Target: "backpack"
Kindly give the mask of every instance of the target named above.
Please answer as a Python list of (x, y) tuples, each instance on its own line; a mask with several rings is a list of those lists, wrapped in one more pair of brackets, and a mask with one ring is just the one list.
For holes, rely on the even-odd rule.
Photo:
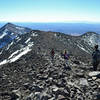
[(64, 59), (68, 59), (68, 55), (66, 54), (64, 54)]
[(55, 53), (53, 49), (51, 52), (52, 57), (53, 56), (54, 56)]

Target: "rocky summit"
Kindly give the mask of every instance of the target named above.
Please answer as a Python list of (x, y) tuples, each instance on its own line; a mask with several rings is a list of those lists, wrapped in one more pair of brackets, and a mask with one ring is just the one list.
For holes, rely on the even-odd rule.
[[(48, 32), (36, 30), (23, 34), (19, 35), (4, 47), (0, 49), (0, 84), (0, 100), (100, 100), (100, 64), (98, 67), (98, 71), (93, 71), (93, 68), (91, 62), (91, 55), (93, 51), (93, 45), (100, 42), (95, 40), (97, 39), (100, 40), (99, 36), (100, 36), (99, 34), (91, 32), (84, 34), (80, 36), (72, 36), (57, 32)], [(69, 57), (68, 61), (66, 62), (64, 58), (61, 54), (64, 50), (67, 50)], [(51, 58), (50, 52), (53, 47), (55, 51), (55, 55), (53, 61)]]

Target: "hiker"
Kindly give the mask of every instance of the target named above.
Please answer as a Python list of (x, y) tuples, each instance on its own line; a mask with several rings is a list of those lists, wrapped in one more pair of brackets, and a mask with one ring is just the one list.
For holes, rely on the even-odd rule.
[(98, 66), (100, 62), (100, 51), (98, 49), (98, 45), (95, 45), (94, 49), (96, 50), (92, 53), (93, 65), (93, 70), (96, 71)]
[(54, 57), (55, 53), (53, 48), (51, 51), (51, 57), (53, 61), (54, 59)]
[(60, 54), (61, 56), (63, 59), (64, 54), (62, 50)]
[(66, 60), (66, 64), (68, 64), (68, 55), (66, 49), (64, 52), (64, 59)]

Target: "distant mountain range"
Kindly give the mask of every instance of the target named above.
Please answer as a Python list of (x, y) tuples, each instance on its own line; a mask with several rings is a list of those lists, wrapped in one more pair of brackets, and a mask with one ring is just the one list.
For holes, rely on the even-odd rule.
[[(100, 33), (100, 23), (13, 23), (19, 26), (27, 27), (33, 29), (33, 30), (37, 30), (48, 31), (59, 32), (72, 35), (81, 35), (87, 32), (93, 32)], [(6, 23), (0, 23), (0, 27), (4, 25)]]

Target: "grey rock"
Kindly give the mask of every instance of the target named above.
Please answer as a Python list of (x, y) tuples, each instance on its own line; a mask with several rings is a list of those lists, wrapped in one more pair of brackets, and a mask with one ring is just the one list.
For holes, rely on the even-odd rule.
[(99, 77), (100, 75), (100, 71), (93, 71), (95, 72), (90, 72), (89, 75), (91, 77)]
[(83, 78), (81, 78), (80, 81), (80, 85), (89, 86), (87, 79)]

